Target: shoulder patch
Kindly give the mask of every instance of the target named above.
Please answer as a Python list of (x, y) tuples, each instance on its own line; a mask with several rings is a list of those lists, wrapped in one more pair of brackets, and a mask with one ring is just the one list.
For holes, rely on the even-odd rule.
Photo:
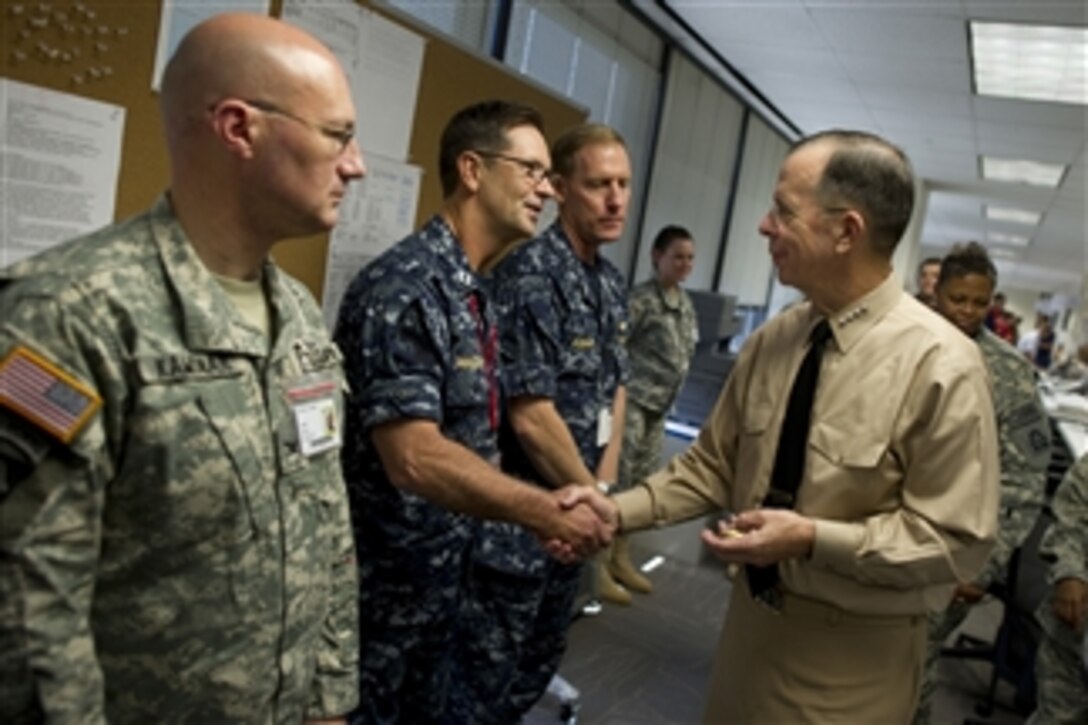
[(10, 409), (65, 444), (70, 443), (90, 420), (101, 405), (101, 399), (96, 392), (42, 357), (21, 345), (16, 345), (0, 363), (0, 404)]

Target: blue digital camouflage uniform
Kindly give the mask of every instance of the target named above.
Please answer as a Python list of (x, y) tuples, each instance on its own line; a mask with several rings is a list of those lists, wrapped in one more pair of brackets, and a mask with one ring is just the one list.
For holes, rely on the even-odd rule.
[[(267, 262), (262, 274), (271, 312), (271, 339), (247, 324), (196, 255), (165, 199), (144, 214), (44, 253), (0, 273), (0, 359), (10, 363), (29, 352), (46, 359), (102, 406), (68, 444), (46, 436), (27, 416), (0, 408), (0, 722), (260, 722), (298, 725), (303, 719), (342, 716), (357, 704), (355, 566), (347, 503), (335, 444), (305, 455), (297, 424), (298, 403), (323, 405), (320, 422), (337, 428), (343, 416), (341, 358), (329, 339), (313, 299), (304, 287)], [(5, 376), (0, 398), (18, 395)]]
[[(541, 236), (513, 251), (495, 270), (494, 281), (500, 312), (503, 390), (506, 397), (538, 396), (552, 399), (561, 418), (567, 423), (587, 468), (594, 472), (604, 449), (596, 442), (600, 410), (611, 408), (614, 395), (627, 376), (625, 344), (627, 314), (622, 276), (612, 264), (599, 256), (592, 266), (577, 259), (567, 238), (556, 223)], [(469, 595), (462, 623), (454, 699), (454, 721), (485, 723), (515, 723), (542, 695), (561, 658), (582, 566), (553, 562), (529, 532), (513, 524), (486, 522), (481, 525), (474, 553)], [(502, 467), (512, 475), (546, 486), (510, 431), (503, 429)]]
[[(342, 301), (335, 337), (345, 356), (345, 369), (351, 384), (343, 459), (359, 553), (361, 643), (360, 708), (355, 721), (419, 723), (436, 722), (444, 712), (454, 634), (474, 526), (473, 519), (437, 506), (415, 494), (397, 488), (389, 481), (370, 436), (373, 427), (404, 419), (424, 419), (436, 422), (444, 435), (488, 459), (497, 458), (497, 432), (489, 413), (489, 393), (497, 391), (497, 378), (489, 385), (484, 342), (495, 321), (478, 279), (448, 225), (437, 215), (417, 233), (395, 245), (357, 275)], [(475, 296), (485, 329), (481, 331), (469, 300)]]
[(655, 278), (633, 287), (629, 296), (629, 329), (627, 348), (630, 365), (630, 380), (626, 390), (626, 409), (619, 485), (612, 490), (619, 492), (646, 478), (657, 469), (661, 451), (664, 445), (665, 419), (684, 382), (697, 340), (697, 322), (695, 310), (689, 295), (679, 287), (672, 294), (663, 289)]
[[(1088, 721), (1088, 668), (1084, 650), (1085, 632), (1078, 633), (1054, 615), (1052, 597), (1048, 595), (1035, 613), (1045, 632), (1036, 660), (1037, 708), (1028, 721), (1028, 725), (1079, 725)], [(1041, 557), (1051, 561), (1047, 579), (1053, 588), (1062, 579), (1073, 578), (1088, 584), (1088, 455), (1083, 455), (1070, 469), (1056, 491), (1052, 503), (1055, 522), (1044, 536), (1040, 550)]]
[[(1001, 498), (996, 545), (974, 583), (984, 589), (996, 582), (1003, 582), (1011, 554), (1026, 538), (1041, 511), (1045, 494), (1046, 469), (1050, 458), (1050, 435), (1049, 422), (1036, 388), (1035, 369), (1019, 352), (984, 326), (975, 338), (983, 355), (991, 378), (1000, 451)], [(953, 601), (947, 609), (930, 615), (930, 633), (926, 664), (926, 674), (915, 719), (916, 723), (929, 722), (933, 693), (937, 685), (937, 668), (943, 643), (968, 615), (972, 605)]]

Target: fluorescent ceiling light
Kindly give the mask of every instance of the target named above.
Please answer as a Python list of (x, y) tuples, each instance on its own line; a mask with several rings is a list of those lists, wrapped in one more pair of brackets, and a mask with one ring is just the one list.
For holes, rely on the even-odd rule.
[(998, 259), (1015, 259), (1018, 255), (1015, 250), (1003, 248), (988, 249), (988, 253), (991, 258)]
[(1030, 241), (1028, 237), (1020, 235), (1015, 235), (992, 231), (987, 233), (987, 237), (988, 241), (993, 243), (1007, 245), (1022, 247), (1027, 245)]
[(1066, 169), (1066, 165), (1056, 164), (1048, 164), (1027, 160), (1019, 160), (1003, 159), (986, 156), (982, 156), (982, 178), (990, 180), (1021, 183), (1055, 188), (1060, 184)]
[(1037, 225), (1041, 218), (1041, 213), (1014, 208), (985, 205), (985, 217), (989, 220), (1004, 222), (1009, 222), (1033, 226)]
[(1088, 104), (1088, 28), (970, 21), (970, 29), (975, 91), (980, 95), (1080, 104)]

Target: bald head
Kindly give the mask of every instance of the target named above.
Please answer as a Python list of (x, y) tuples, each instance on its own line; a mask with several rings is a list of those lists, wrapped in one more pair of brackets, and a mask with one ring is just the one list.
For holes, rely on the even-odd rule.
[[(263, 15), (229, 13), (216, 16), (196, 26), (185, 36), (164, 72), (161, 103), (171, 167), (170, 198), (178, 218), (206, 262), (223, 247), (224, 236), (239, 240), (236, 252), (248, 261), (240, 265), (244, 273), (251, 273), (276, 241), (332, 229), (348, 184), (366, 172), (355, 137), (356, 114), (347, 79), (335, 57), (323, 44), (302, 30)], [(235, 259), (219, 268), (231, 268)]]
[(168, 143), (173, 150), (191, 121), (198, 119), (208, 107), (225, 98), (258, 99), (273, 96), (288, 100), (313, 83), (328, 83), (330, 73), (346, 86), (339, 64), (326, 47), (304, 31), (276, 19), (256, 14), (228, 13), (212, 17), (198, 25), (185, 36), (165, 69), (161, 91), (162, 112)]

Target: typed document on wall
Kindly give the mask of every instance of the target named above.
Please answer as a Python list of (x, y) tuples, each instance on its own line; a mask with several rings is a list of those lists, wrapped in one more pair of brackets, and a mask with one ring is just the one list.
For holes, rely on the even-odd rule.
[(125, 116), (123, 107), (31, 85), (0, 79), (0, 267), (9, 265), (45, 250), (61, 242), (113, 223)]
[(322, 304), (326, 322), (330, 329), (334, 327), (341, 299), (355, 274), (381, 253), (412, 232), (417, 210), (422, 169), (416, 166), (372, 154), (367, 157), (368, 173), (364, 179), (351, 185), (340, 209), (340, 218), (330, 237)]

